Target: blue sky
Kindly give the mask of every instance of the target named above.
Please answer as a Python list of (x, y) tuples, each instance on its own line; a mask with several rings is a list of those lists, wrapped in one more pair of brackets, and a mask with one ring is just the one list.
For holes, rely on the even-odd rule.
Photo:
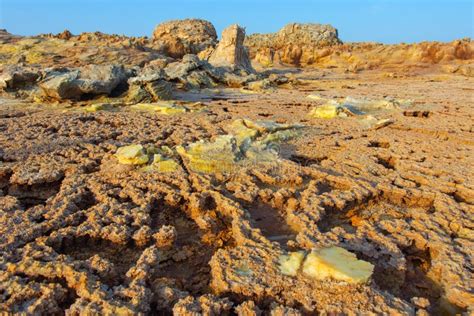
[(331, 24), (337, 28), (343, 41), (374, 41), (386, 43), (413, 42), (428, 40), (448, 41), (465, 37), (474, 37), (473, 23), (474, 7), (474, 0), (381, 0), (377, 1), (371, 0), (248, 0), (111, 0), (0, 0), (0, 26), (15, 34), (28, 35), (43, 33), (57, 33), (67, 28), (75, 34), (86, 31), (98, 31), (136, 36), (151, 35), (154, 26), (162, 21), (193, 17), (206, 19), (212, 22), (219, 33), (226, 26), (233, 23), (238, 23), (246, 27), (248, 34), (255, 33), (275, 32), (288, 22), (310, 22)]

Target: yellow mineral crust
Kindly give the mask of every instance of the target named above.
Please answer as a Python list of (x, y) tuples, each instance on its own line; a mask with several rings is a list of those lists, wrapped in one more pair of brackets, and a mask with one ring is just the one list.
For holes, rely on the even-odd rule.
[(168, 172), (173, 172), (178, 170), (179, 168), (179, 164), (175, 161), (160, 154), (154, 154), (153, 157), (153, 161), (151, 165), (148, 165), (142, 168), (142, 171), (149, 171)]
[(189, 162), (190, 168), (194, 171), (207, 173), (222, 172), (228, 172), (232, 170), (236, 161), (237, 161), (239, 153), (237, 149), (236, 140), (232, 135), (223, 135), (218, 137), (212, 142), (199, 141), (191, 144), (185, 147), (180, 145), (176, 149), (179, 154)]
[(235, 137), (237, 141), (237, 143), (240, 147), (243, 143), (244, 144), (248, 145), (251, 141), (253, 139), (258, 136), (258, 131), (254, 129), (248, 127), (245, 123), (246, 120), (242, 119), (238, 119), (231, 123), (230, 128), (230, 129), (232, 133)]
[(131, 109), (141, 111), (155, 112), (160, 114), (169, 115), (188, 112), (188, 110), (186, 107), (174, 104), (174, 103), (163, 102), (159, 102), (157, 103), (141, 103), (133, 105), (130, 106)]
[(135, 145), (130, 145), (122, 147), (118, 149), (115, 155), (121, 164), (138, 165), (144, 164), (148, 162), (149, 158), (145, 152), (142, 145), (134, 144)]
[(292, 137), (296, 136), (295, 130), (304, 126), (297, 124), (281, 124), (270, 121), (253, 121), (245, 119), (236, 119), (230, 126), (231, 134), (235, 136), (238, 145), (249, 145), (251, 141), (256, 139), (258, 137), (267, 134), (264, 142), (273, 141), (287, 140)]
[(318, 280), (331, 279), (353, 283), (364, 283), (368, 281), (373, 272), (374, 266), (366, 261), (358, 260), (355, 254), (352, 253), (343, 248), (337, 247), (330, 247), (316, 250), (307, 255), (306, 259), (303, 264), (302, 271), (304, 275)]
[(310, 111), (309, 116), (315, 118), (324, 118), (331, 119), (339, 116), (358, 115), (373, 113), (388, 112), (408, 107), (412, 104), (412, 100), (398, 99), (380, 99), (376, 100), (362, 99), (356, 99), (351, 97), (347, 97), (342, 100), (328, 100), (316, 95), (307, 95), (308, 98), (318, 101), (325, 101), (323, 105), (315, 107)]
[(291, 252), (287, 255), (284, 255), (280, 256), (279, 261), (279, 268), (281, 273), (290, 276), (296, 276), (297, 273), (300, 267), (305, 255), (303, 251), (299, 251), (295, 252)]
[(265, 163), (278, 160), (277, 148), (272, 148), (270, 143), (288, 140), (297, 135), (293, 129), (302, 127), (302, 125), (279, 124), (271, 121), (259, 121), (255, 122), (244, 119), (239, 119), (232, 122), (228, 129), (231, 134), (218, 136), (214, 141), (207, 142), (202, 140), (185, 146), (179, 146), (175, 149), (189, 164), (190, 168), (194, 171), (207, 173), (224, 172), (231, 172), (237, 167), (242, 167), (258, 163)]
[(318, 118), (329, 119), (337, 117), (339, 112), (339, 106), (336, 104), (328, 103), (321, 106), (314, 108), (310, 111), (309, 116), (313, 118)]

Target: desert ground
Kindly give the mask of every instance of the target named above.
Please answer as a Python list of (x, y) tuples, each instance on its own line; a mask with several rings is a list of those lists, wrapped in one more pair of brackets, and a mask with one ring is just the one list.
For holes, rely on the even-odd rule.
[(330, 25), (290, 24), (277, 33), (246, 36), (243, 29), (233, 24), (218, 39), (212, 23), (200, 20), (181, 20), (158, 25), (152, 38), (135, 38), (97, 33), (44, 35), (27, 38), (0, 31), (0, 222), (0, 312), (9, 314), (290, 315), (370, 315), (468, 315), (474, 312), (473, 278), (474, 238), (474, 133), (474, 44), (469, 38), (453, 42), (386, 45), (371, 43), (342, 43)]

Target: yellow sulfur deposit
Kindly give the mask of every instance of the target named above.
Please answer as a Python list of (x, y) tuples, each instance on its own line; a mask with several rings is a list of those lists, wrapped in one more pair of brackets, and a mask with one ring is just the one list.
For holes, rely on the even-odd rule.
[(398, 99), (380, 99), (376, 100), (362, 99), (356, 99), (351, 97), (347, 97), (342, 100), (328, 100), (316, 95), (308, 95), (307, 97), (313, 100), (327, 102), (324, 104), (314, 108), (310, 111), (309, 116), (315, 118), (324, 118), (329, 119), (337, 117), (343, 117), (373, 113), (384, 113), (408, 107), (412, 104), (412, 100)]
[(155, 112), (160, 114), (169, 115), (187, 112), (188, 110), (186, 107), (167, 102), (159, 102), (157, 103), (141, 103), (133, 105), (130, 106), (131, 109), (141, 111)]
[(318, 118), (329, 119), (337, 117), (340, 111), (339, 110), (339, 106), (335, 104), (329, 103), (312, 109), (310, 113), (308, 114), (313, 118)]
[(142, 145), (136, 144), (138, 145), (131, 145), (120, 147), (115, 155), (121, 164), (126, 164), (139, 165), (147, 163), (149, 159), (148, 155), (145, 152)]
[(281, 273), (285, 275), (292, 276), (296, 276), (297, 273), (300, 267), (305, 255), (303, 251), (298, 251), (296, 252), (291, 252), (287, 255), (284, 255), (280, 256), (279, 261), (279, 268)]
[(307, 256), (302, 269), (304, 275), (315, 279), (322, 280), (330, 278), (351, 283), (364, 283), (368, 281), (373, 272), (374, 266), (368, 262), (357, 259), (356, 255), (340, 247), (330, 247), (312, 251), (308, 256)]
[(237, 159), (238, 151), (235, 137), (231, 135), (224, 135), (218, 137), (212, 142), (199, 141), (191, 144), (185, 147), (179, 145), (176, 149), (179, 154), (188, 161), (191, 169), (198, 172), (212, 173), (215, 172), (228, 172), (232, 170)]
[(145, 171), (150, 171), (169, 172), (173, 172), (179, 169), (179, 165), (177, 162), (172, 159), (168, 158), (165, 157), (160, 154), (154, 154), (153, 159), (153, 161), (151, 165), (144, 167)]
[(233, 171), (238, 167), (246, 167), (260, 163), (276, 162), (278, 158), (278, 147), (275, 143), (287, 140), (297, 135), (294, 129), (304, 127), (300, 125), (281, 124), (269, 121), (259, 121), (255, 122), (244, 119), (238, 119), (231, 124), (228, 129), (231, 134), (219, 136), (213, 141), (200, 141), (184, 146), (179, 146), (175, 149), (188, 163), (189, 167), (194, 171), (207, 173), (224, 172), (229, 172)]
[(84, 110), (86, 112), (96, 112), (104, 109), (104, 105), (102, 104), (92, 104), (92, 105), (85, 107)]
[(253, 121), (245, 119), (236, 119), (230, 126), (230, 130), (237, 140), (237, 144), (241, 147), (241, 144), (248, 144), (256, 138), (264, 134), (269, 133), (265, 138), (265, 142), (274, 141), (287, 140), (297, 135), (294, 129), (302, 128), (304, 126), (297, 124), (281, 124), (270, 121)]
[(307, 95), (307, 98), (312, 100), (321, 101), (326, 101), (327, 99), (322, 97), (319, 95), (313, 94), (309, 94), (311, 95)]
[(244, 122), (248, 120), (240, 119), (238, 119), (231, 123), (230, 128), (230, 129), (232, 133), (235, 137), (237, 141), (238, 146), (244, 145), (245, 146), (250, 144), (251, 140), (256, 139), (254, 138), (258, 136), (258, 131), (247, 126)]

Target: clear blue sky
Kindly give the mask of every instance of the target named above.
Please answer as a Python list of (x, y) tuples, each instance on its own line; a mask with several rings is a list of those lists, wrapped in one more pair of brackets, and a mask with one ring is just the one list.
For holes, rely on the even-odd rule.
[(0, 0), (0, 28), (5, 28), (13, 34), (30, 35), (42, 33), (57, 33), (67, 28), (75, 34), (86, 31), (98, 31), (136, 36), (151, 35), (154, 26), (162, 21), (193, 17), (206, 19), (212, 22), (219, 33), (226, 26), (233, 23), (238, 23), (246, 27), (248, 34), (255, 33), (275, 32), (288, 22), (310, 22), (331, 24), (337, 28), (343, 41), (374, 41), (386, 43), (413, 42), (428, 40), (448, 41), (465, 37), (474, 37), (473, 31), (474, 0), (341, 0), (325, 1), (309, 0), (125, 0)]

